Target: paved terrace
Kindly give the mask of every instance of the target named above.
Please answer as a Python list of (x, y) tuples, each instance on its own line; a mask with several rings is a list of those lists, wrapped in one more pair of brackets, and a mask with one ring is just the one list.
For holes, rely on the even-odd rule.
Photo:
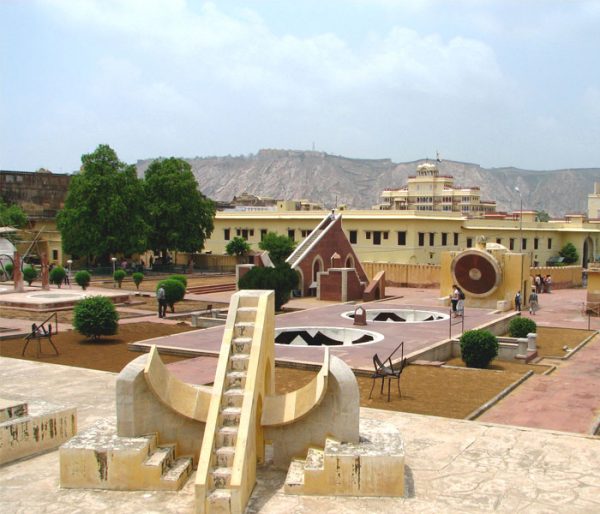
[[(360, 344), (349, 346), (330, 346), (331, 354), (341, 358), (354, 368), (372, 368), (372, 354), (377, 353), (383, 357), (389, 355), (401, 341), (405, 341), (405, 355), (411, 354), (432, 344), (447, 339), (449, 335), (449, 320), (445, 320), (417, 323), (403, 323), (371, 322), (365, 327), (354, 326), (352, 320), (344, 318), (340, 315), (346, 311), (354, 312), (355, 305), (337, 304), (318, 308), (276, 315), (276, 328), (293, 327), (342, 327), (363, 329), (382, 334), (385, 338), (380, 342)], [(132, 344), (131, 347), (145, 349), (154, 344), (166, 350), (184, 351), (190, 354), (219, 354), (224, 327), (214, 327), (207, 329), (183, 333)], [(276, 358), (280, 360), (321, 364), (325, 347), (276, 345)], [(491, 322), (504, 316), (485, 309), (469, 309), (465, 318), (465, 329), (471, 329)], [(427, 305), (392, 300), (365, 305), (368, 308), (409, 309), (433, 310), (447, 315), (448, 311), (445, 307), (433, 308)], [(461, 324), (456, 324), (453, 328), (453, 337), (460, 334)]]
[[(282, 489), (284, 473), (266, 468), (259, 470), (258, 482), (248, 508), (248, 513), (281, 514), (307, 514), (315, 512), (348, 513), (361, 512), (378, 513), (401, 512), (410, 514), (481, 513), (600, 513), (600, 441), (596, 438), (549, 431), (500, 426), (487, 423), (462, 421), (361, 408), (362, 419), (378, 419), (393, 424), (401, 431), (406, 451), (406, 498), (379, 498), (286, 496)], [(60, 489), (58, 450), (7, 465), (0, 469), (0, 511), (8, 513), (43, 513), (58, 512), (62, 514), (104, 512), (132, 513), (149, 512), (171, 513), (194, 512), (193, 475), (181, 492), (127, 492), (71, 489)], [(71, 367), (0, 358), (0, 397), (43, 400), (78, 406), (78, 429), (85, 429), (100, 418), (111, 417), (115, 414), (115, 374)]]

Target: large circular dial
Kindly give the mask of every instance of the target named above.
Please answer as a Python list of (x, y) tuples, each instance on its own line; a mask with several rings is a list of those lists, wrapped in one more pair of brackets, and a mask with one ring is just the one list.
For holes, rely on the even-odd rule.
[(455, 283), (465, 291), (475, 296), (487, 296), (494, 292), (500, 283), (501, 279), (501, 270), (495, 258), (491, 255), (485, 252), (478, 250), (466, 250), (455, 257), (452, 262), (452, 273)]

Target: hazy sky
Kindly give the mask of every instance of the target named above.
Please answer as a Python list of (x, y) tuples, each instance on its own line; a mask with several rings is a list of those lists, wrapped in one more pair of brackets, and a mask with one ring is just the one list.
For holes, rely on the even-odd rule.
[(79, 168), (81, 154), (91, 152), (100, 142), (110, 144), (124, 161), (171, 155), (186, 157), (254, 153), (261, 148), (312, 149), (353, 157), (413, 160), (441, 153), (442, 158), (480, 163), (485, 166), (515, 166), (535, 169), (600, 166), (600, 1), (518, 0), (312, 0), (290, 1), (261, 0), (205, 2), (189, 0), (0, 0), (0, 169), (34, 170), (42, 166), (61, 173)]

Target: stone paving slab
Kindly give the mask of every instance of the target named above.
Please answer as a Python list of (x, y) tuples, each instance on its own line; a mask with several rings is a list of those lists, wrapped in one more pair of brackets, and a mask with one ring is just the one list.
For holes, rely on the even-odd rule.
[[(361, 417), (391, 423), (399, 429), (404, 440), (406, 453), (406, 498), (356, 498), (288, 496), (283, 493), (284, 472), (267, 469), (260, 469), (257, 483), (247, 513), (286, 514), (333, 513), (376, 513), (405, 512), (410, 514), (495, 512), (500, 513), (570, 513), (595, 514), (600, 511), (600, 439), (572, 434), (367, 409), (361, 409)], [(80, 513), (111, 511), (121, 513), (180, 513), (194, 511), (193, 476), (180, 492), (130, 492), (60, 489), (58, 451), (11, 464), (0, 469), (0, 511), (8, 513)], [(78, 406), (80, 430), (89, 427), (96, 419), (114, 416), (115, 374), (63, 366), (0, 358), (0, 396), (7, 392), (17, 393), (25, 398), (39, 398), (55, 402), (67, 401)]]
[(479, 418), (482, 421), (583, 433), (591, 433), (600, 415), (600, 335), (596, 335), (593, 339), (567, 360), (553, 373), (547, 376), (536, 375), (532, 377), (510, 395), (502, 400)]

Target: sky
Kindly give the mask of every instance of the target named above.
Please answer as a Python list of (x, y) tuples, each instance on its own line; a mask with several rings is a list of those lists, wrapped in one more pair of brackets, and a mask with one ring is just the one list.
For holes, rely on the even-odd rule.
[(439, 155), (444, 159), (472, 162), (488, 167), (516, 166), (535, 170), (600, 166), (600, 1), (555, 0), (308, 0), (296, 1), (258, 0), (206, 2), (186, 0), (0, 0), (0, 169), (32, 171), (41, 167), (67, 174), (79, 168), (81, 155), (92, 152), (99, 144), (109, 144), (125, 163), (162, 156), (184, 157), (251, 154), (262, 148), (315, 150), (355, 158), (389, 158), (399, 163)]

